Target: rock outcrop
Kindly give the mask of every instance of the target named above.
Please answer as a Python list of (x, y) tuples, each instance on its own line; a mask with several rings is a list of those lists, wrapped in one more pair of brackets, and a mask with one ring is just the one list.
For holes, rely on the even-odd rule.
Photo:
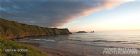
[(29, 25), (21, 23), (16, 22), (14, 21), (10, 21), (0, 18), (0, 37), (3, 36), (7, 37), (7, 39), (20, 38), (30, 36), (45, 36), (60, 35), (64, 35), (71, 34), (67, 28), (62, 29), (54, 28), (41, 27), (33, 25)]

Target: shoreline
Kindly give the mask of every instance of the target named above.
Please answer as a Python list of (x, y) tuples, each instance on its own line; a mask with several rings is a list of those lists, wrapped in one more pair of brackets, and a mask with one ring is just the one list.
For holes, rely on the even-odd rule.
[[(52, 28), (44, 27), (33, 25), (26, 24), (17, 22), (16, 21), (12, 21), (1, 18), (0, 19), (0, 32), (1, 30), (0, 35), (0, 40), (11, 41), (9, 40), (16, 41), (18, 39), (28, 38), (31, 37), (46, 36), (50, 36), (63, 35), (67, 35), (72, 34), (69, 30), (68, 28)], [(7, 44), (9, 44), (8, 42)], [(15, 44), (14, 46), (16, 46)]]
[(33, 46), (37, 48), (39, 48), (40, 51), (43, 52), (47, 53), (48, 56), (82, 56), (77, 54), (76, 54), (64, 51), (51, 48), (40, 47), (39, 44), (35, 43), (29, 43), (19, 42), (21, 43), (28, 44)]
[[(78, 41), (80, 40), (76, 41), (70, 40), (63, 41), (59, 40), (58, 43), (56, 39), (55, 38), (56, 42), (51, 42), (50, 40), (50, 43), (49, 43), (45, 41), (39, 40), (35, 40), (35, 43), (33, 39), (33, 42), (31, 42), (30, 43), (30, 38), (28, 43), (28, 39), (27, 39), (23, 40), (23, 42), (21, 40), (21, 44), (22, 43), (24, 43), (32, 45), (36, 47), (42, 51), (48, 54), (48, 56), (89, 56), (87, 55), (92, 56), (90, 55), (95, 56), (100, 56), (105, 55), (101, 52), (103, 52), (104, 48), (133, 48), (131, 47), (138, 49), (138, 53), (140, 53), (139, 48), (136, 47), (139, 47), (135, 45), (123, 44), (128, 42), (121, 42), (121, 40), (114, 41), (110, 40), (111, 41), (107, 40), (109, 41), (99, 40), (98, 41), (96, 40), (84, 43), (86, 42), (84, 41)], [(139, 54), (135, 54), (135, 56), (139, 56)], [(110, 44), (112, 45), (103, 45), (105, 44)], [(128, 55), (124, 55), (120, 54), (123, 56), (127, 56)], [(100, 44), (101, 42), (101, 45), (97, 45), (98, 43)], [(90, 43), (90, 45), (87, 44)], [(112, 56), (114, 55), (113, 53)], [(60, 39), (62, 39), (61, 37)], [(102, 44), (103, 42), (104, 44)], [(107, 56), (106, 54), (105, 56)], [(32, 38), (31, 40), (32, 41)], [(27, 43), (26, 41), (27, 40)], [(50, 45), (51, 44), (53, 45)], [(122, 46), (119, 46), (120, 45)]]

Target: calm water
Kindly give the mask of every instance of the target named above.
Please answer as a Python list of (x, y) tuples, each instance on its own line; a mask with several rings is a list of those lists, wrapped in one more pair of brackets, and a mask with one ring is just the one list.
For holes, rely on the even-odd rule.
[[(140, 50), (140, 31), (107, 31), (109, 32), (105, 31), (103, 32), (87, 33), (74, 33), (70, 35), (53, 36), (49, 37), (48, 36), (44, 37), (39, 37), (27, 38), (19, 40), (21, 42), (37, 43), (38, 43), (40, 47), (48, 48), (53, 49), (54, 49), (67, 52), (77, 54), (81, 56), (109, 56), (104, 54), (103, 53), (104, 48), (137, 48), (135, 49)], [(140, 56), (140, 52), (137, 52), (139, 53), (132, 56)], [(129, 56), (127, 55), (121, 55), (124, 56)], [(121, 56), (120, 54), (119, 56)]]

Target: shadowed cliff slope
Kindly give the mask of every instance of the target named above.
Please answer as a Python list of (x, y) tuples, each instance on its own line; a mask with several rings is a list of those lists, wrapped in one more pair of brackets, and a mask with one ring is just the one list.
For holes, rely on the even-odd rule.
[(53, 28), (41, 27), (33, 25), (29, 25), (21, 23), (16, 22), (14, 21), (10, 21), (0, 18), (0, 36), (3, 36), (8, 38), (6, 39), (11, 39), (24, 37), (31, 36), (42, 36), (46, 35), (44, 36), (58, 35), (63, 35), (70, 34), (69, 30), (67, 28), (63, 29)]

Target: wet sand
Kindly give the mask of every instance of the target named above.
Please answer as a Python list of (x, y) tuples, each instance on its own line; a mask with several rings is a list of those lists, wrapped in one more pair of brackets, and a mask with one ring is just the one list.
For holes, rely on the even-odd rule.
[(23, 44), (28, 44), (40, 49), (42, 52), (46, 52), (48, 55), (49, 56), (82, 56), (80, 55), (79, 55), (72, 53), (64, 51), (51, 48), (48, 48), (40, 47), (38, 43), (25, 43)]
[(49, 56), (80, 56), (82, 55), (78, 55), (76, 54), (63, 51), (51, 49), (49, 48), (41, 48), (39, 48), (44, 50), (42, 51), (45, 51), (48, 55)]

